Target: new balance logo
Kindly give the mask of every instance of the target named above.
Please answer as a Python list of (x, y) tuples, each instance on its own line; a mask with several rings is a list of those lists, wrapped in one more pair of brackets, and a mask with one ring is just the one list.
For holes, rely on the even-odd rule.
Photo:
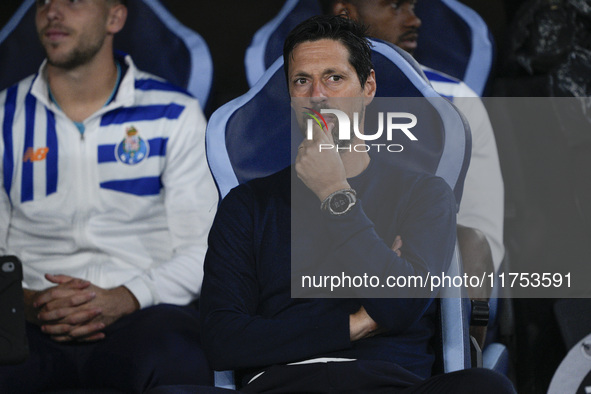
[(25, 153), (23, 158), (23, 162), (31, 162), (42, 161), (46, 159), (46, 156), (50, 148), (46, 147), (38, 148), (36, 149), (32, 147), (28, 147)]

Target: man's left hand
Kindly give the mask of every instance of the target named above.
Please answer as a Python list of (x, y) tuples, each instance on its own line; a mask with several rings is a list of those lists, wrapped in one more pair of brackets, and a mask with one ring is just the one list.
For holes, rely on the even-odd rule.
[[(93, 284), (86, 289), (93, 292), (97, 295), (88, 302), (81, 305), (71, 306), (67, 300), (52, 298), (51, 293), (46, 293), (39, 297), (35, 302), (39, 310), (38, 318), (42, 323), (41, 330), (51, 336), (53, 340), (61, 342), (74, 341), (95, 341), (106, 337), (102, 330), (122, 317), (139, 309), (138, 301), (127, 288), (122, 286), (111, 289), (104, 289)], [(46, 279), (58, 285), (68, 282), (76, 278), (64, 275), (51, 275), (47, 274)], [(78, 322), (75, 316), (81, 316), (83, 312), (90, 310), (98, 311), (95, 317), (88, 321)]]

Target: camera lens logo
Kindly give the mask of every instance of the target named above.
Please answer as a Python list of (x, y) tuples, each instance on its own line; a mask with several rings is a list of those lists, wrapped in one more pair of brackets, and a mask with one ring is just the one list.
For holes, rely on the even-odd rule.
[[(304, 112), (304, 114), (309, 116), (316, 121), (316, 122), (320, 127), (322, 129), (324, 124), (324, 131), (328, 130), (328, 126), (326, 121), (322, 115), (318, 112), (309, 107), (305, 107), (303, 108), (307, 110), (312, 112)], [(308, 128), (307, 137), (308, 139), (312, 139), (312, 131), (309, 123)]]

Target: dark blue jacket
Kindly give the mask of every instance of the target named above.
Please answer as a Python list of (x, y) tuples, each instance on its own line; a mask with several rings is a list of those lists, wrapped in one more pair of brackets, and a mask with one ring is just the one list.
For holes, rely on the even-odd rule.
[[(203, 346), (214, 369), (259, 370), (274, 364), (281, 364), (319, 357), (338, 357), (392, 361), (423, 377), (429, 376), (434, 358), (428, 342), (434, 333), (437, 309), (432, 297), (418, 298), (415, 288), (391, 288), (393, 298), (369, 298), (362, 288), (351, 298), (291, 298), (291, 259), (298, 273), (294, 275), (294, 285), (300, 285), (302, 268), (306, 273), (323, 272), (321, 268), (326, 261), (342, 263), (343, 271), (352, 275), (365, 272), (378, 276), (384, 284), (388, 275), (439, 275), (449, 267), (455, 243), (455, 201), (452, 191), (441, 178), (373, 160), (362, 174), (348, 180), (359, 199), (353, 210), (342, 216), (334, 217), (320, 210), (319, 199), (299, 181), (290, 167), (270, 176), (249, 182), (233, 189), (222, 202), (210, 233), (200, 305)], [(349, 339), (349, 316), (362, 306), (386, 332), (380, 335), (354, 342)], [(396, 235), (401, 235), (403, 242), (401, 258), (390, 249)]]

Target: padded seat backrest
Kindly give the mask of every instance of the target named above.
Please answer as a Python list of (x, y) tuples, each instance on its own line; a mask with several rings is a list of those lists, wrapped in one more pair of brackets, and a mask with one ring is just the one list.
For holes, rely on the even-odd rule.
[[(283, 59), (279, 58), (249, 92), (220, 108), (212, 115), (206, 136), (208, 143), (208, 154), (211, 169), (223, 196), (233, 187), (254, 178), (265, 176), (284, 168), (291, 163), (291, 148), (301, 141), (300, 135), (290, 135), (291, 108), (283, 67)], [(405, 150), (398, 155), (386, 155), (394, 160), (404, 160), (408, 165), (442, 176), (454, 190), (458, 203), (461, 198), (464, 176), (469, 162), (470, 142), (469, 128), (453, 105), (438, 95), (425, 80), (418, 65), (407, 55), (390, 44), (373, 40), (372, 58), (378, 82), (377, 97), (392, 97), (427, 98), (428, 105), (423, 107), (426, 112), (417, 126), (417, 136), (425, 135), (420, 144), (405, 144)]]
[(252, 87), (270, 66), (274, 63), (276, 59), (282, 55), (284, 42), (289, 32), (301, 22), (313, 16), (321, 14), (320, 4), (315, 0), (287, 0), (278, 14), (256, 32), (245, 54), (245, 67), (248, 84)]
[[(494, 43), (487, 25), (475, 11), (456, 0), (421, 0), (416, 4), (415, 12), (422, 20), (415, 58), (422, 64), (462, 80), (479, 95), (483, 95), (492, 70), (494, 58)], [(257, 31), (246, 53), (245, 66), (249, 85), (253, 86), (263, 73), (282, 52), (283, 43), (289, 31), (299, 23), (312, 16), (321, 14), (321, 8), (317, 0), (287, 0), (281, 11), (270, 21)]]
[[(299, 133), (291, 133), (291, 108), (283, 66), (283, 58), (279, 57), (248, 92), (218, 109), (211, 116), (206, 133), (206, 141), (209, 164), (222, 198), (234, 187), (251, 179), (271, 174), (290, 165), (293, 159), (292, 152), (302, 138)], [(372, 57), (378, 86), (377, 96), (407, 98), (396, 103), (421, 99), (424, 101), (416, 131), (421, 143), (417, 145), (405, 144), (404, 156), (400, 153), (384, 155), (392, 160), (404, 160), (406, 164), (438, 175), (445, 179), (454, 191), (459, 205), (465, 175), (469, 162), (471, 144), (469, 128), (463, 117), (448, 100), (441, 98), (428, 83), (418, 64), (407, 54), (394, 46), (380, 41), (373, 41)], [(442, 323), (439, 341), (442, 365), (435, 368), (438, 372), (448, 372), (468, 368), (470, 364), (466, 298), (461, 289), (443, 290), (440, 305)], [(450, 274), (463, 272), (457, 246), (450, 266)], [(365, 118), (371, 117), (369, 107)]]
[(492, 69), (494, 58), (494, 45), (492, 36), (485, 22), (475, 11), (456, 0), (422, 0), (416, 3), (415, 12), (422, 22), (417, 46), (414, 55), (419, 63), (452, 76), (463, 81), (479, 95), (483, 95)]
[[(226, 104), (212, 114), (206, 132), (207, 152), (211, 170), (223, 197), (234, 187), (251, 179), (268, 175), (284, 168), (292, 162), (292, 152), (302, 138), (299, 133), (291, 133), (291, 108), (283, 66), (283, 58), (279, 57), (246, 94)], [(372, 57), (378, 83), (377, 95), (384, 97), (398, 97), (407, 99), (397, 101), (397, 105), (406, 101), (424, 99), (423, 113), (416, 115), (422, 125), (416, 131), (421, 143), (417, 145), (405, 144), (404, 157), (400, 153), (384, 155), (394, 160), (403, 160), (409, 165), (438, 175), (445, 179), (454, 191), (459, 203), (470, 154), (470, 137), (469, 128), (461, 115), (449, 101), (440, 97), (427, 82), (418, 65), (410, 56), (393, 46), (379, 41), (372, 41), (373, 46)], [(440, 305), (442, 324), (439, 341), (442, 365), (435, 369), (441, 372), (449, 372), (470, 367), (466, 298), (460, 289), (443, 291)], [(456, 247), (449, 274), (462, 272), (461, 261)]]
[[(213, 77), (213, 63), (207, 45), (201, 36), (184, 26), (156, 0), (128, 0), (128, 18), (123, 30), (116, 35), (114, 45), (116, 49), (130, 54), (138, 68), (161, 77), (176, 85), (185, 89), (199, 100), (204, 109), (210, 96)], [(35, 0), (24, 0), (21, 6), (3, 28), (0, 32), (0, 91), (37, 71), (44, 58), (44, 53), (37, 37), (35, 26)]]

